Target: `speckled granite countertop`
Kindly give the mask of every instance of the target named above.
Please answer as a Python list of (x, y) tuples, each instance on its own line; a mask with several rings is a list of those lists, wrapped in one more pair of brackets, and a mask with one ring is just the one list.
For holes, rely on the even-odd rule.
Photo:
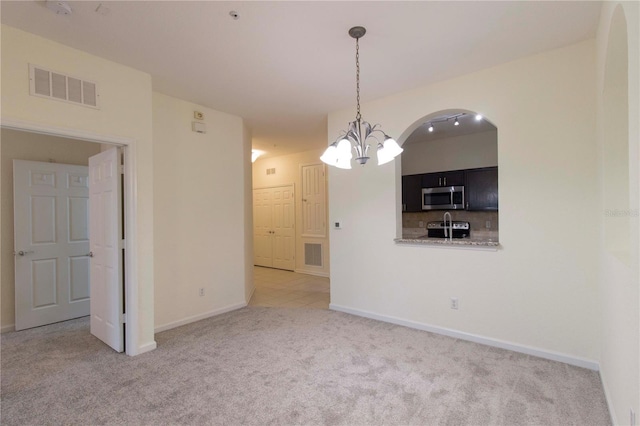
[(454, 247), (459, 246), (493, 247), (499, 247), (499, 242), (495, 241), (490, 241), (485, 239), (471, 238), (463, 238), (448, 240), (450, 239), (434, 238), (423, 238), (410, 236), (407, 238), (396, 238), (394, 241), (401, 244), (416, 244), (436, 246), (450, 246)]
[(500, 245), (497, 239), (497, 233), (477, 232), (479, 233), (472, 232), (472, 238), (447, 239), (441, 238), (427, 238), (423, 229), (404, 228), (402, 238), (396, 238), (394, 241), (399, 244), (414, 244), (441, 247), (461, 248), (465, 247), (472, 248), (490, 248), (497, 249)]

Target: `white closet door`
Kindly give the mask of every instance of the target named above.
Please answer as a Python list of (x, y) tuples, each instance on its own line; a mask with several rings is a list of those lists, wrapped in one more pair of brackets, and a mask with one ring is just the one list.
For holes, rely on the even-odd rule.
[(325, 169), (323, 164), (316, 164), (302, 167), (302, 198), (303, 222), (302, 237), (326, 237), (326, 198)]
[(83, 166), (18, 160), (14, 160), (14, 240), (15, 262), (15, 329), (20, 330), (89, 315), (89, 237), (88, 230), (89, 210), (88, 168)]
[(269, 189), (259, 189), (253, 191), (254, 229), (254, 263), (256, 266), (273, 267), (272, 242), (272, 202), (271, 198), (272, 194)]
[(272, 226), (273, 232), (273, 267), (278, 269), (295, 270), (295, 215), (293, 186), (287, 186), (289, 187), (273, 188), (272, 216), (273, 218)]
[(290, 270), (295, 270), (295, 214), (294, 191), (293, 184), (288, 186), (254, 189), (253, 194), (254, 216), (254, 265)]

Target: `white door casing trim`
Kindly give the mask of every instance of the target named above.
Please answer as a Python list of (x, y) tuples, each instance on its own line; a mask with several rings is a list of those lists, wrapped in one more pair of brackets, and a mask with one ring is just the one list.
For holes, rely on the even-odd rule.
[(127, 321), (125, 325), (125, 338), (126, 354), (132, 356), (141, 354), (155, 349), (157, 345), (155, 341), (142, 345), (139, 339), (138, 327), (139, 323), (139, 284), (137, 280), (139, 262), (136, 249), (138, 244), (136, 221), (137, 215), (136, 189), (137, 185), (137, 160), (134, 147), (136, 141), (133, 139), (99, 134), (76, 129), (72, 129), (40, 124), (19, 120), (0, 118), (0, 127), (15, 130), (41, 134), (120, 146), (123, 148), (125, 160), (125, 206), (124, 210), (125, 220), (125, 278), (126, 282), (125, 295), (125, 307), (127, 315)]

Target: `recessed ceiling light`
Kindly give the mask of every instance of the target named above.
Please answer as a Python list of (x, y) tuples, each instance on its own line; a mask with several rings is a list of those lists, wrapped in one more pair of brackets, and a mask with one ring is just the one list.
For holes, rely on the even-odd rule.
[(230, 11), (229, 14), (234, 20), (238, 20), (239, 18), (239, 13), (235, 11)]

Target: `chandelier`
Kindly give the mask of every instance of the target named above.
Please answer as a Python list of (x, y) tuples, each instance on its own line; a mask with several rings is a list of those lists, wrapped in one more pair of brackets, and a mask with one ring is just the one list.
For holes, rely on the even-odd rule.
[[(326, 164), (344, 169), (351, 169), (352, 149), (356, 152), (356, 162), (362, 165), (366, 164), (369, 159), (368, 153), (370, 146), (367, 140), (372, 139), (377, 143), (377, 150), (378, 166), (391, 161), (403, 151), (396, 141), (381, 130), (378, 124), (372, 126), (367, 122), (362, 120), (360, 109), (360, 75), (359, 52), (359, 39), (365, 35), (366, 29), (360, 26), (349, 29), (349, 35), (356, 40), (356, 89), (357, 111), (355, 121), (350, 122), (347, 131), (343, 131), (336, 141), (329, 146), (320, 158)], [(377, 139), (376, 134), (381, 134), (382, 140)]]

